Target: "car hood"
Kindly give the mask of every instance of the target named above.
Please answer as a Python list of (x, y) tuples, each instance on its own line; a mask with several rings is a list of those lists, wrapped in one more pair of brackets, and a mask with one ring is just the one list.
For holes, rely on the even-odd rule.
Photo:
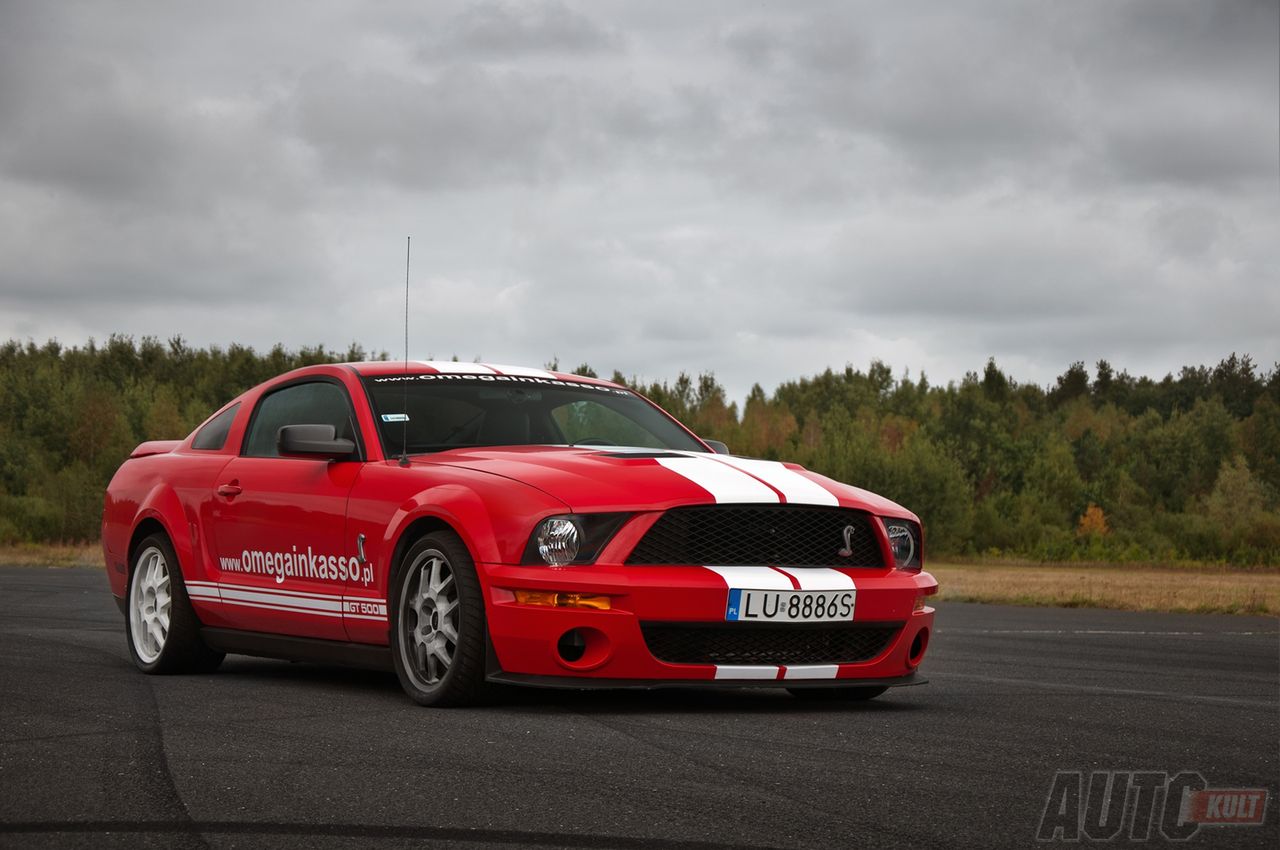
[(684, 505), (726, 503), (778, 503), (828, 505), (863, 510), (880, 515), (916, 519), (914, 514), (893, 502), (868, 491), (829, 479), (794, 464), (697, 453), (608, 447), (522, 446), (457, 449), (413, 458), (414, 465), (445, 465), (475, 470), (515, 480), (537, 488), (565, 503), (575, 512), (661, 510)]

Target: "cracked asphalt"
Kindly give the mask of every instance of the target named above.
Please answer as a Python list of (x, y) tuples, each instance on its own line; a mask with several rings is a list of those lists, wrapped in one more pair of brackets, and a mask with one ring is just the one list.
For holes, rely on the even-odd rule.
[(1056, 770), (1198, 770), (1212, 787), (1266, 787), (1272, 799), (1261, 827), (1204, 827), (1181, 847), (1276, 847), (1280, 841), (1280, 630), (1277, 619), (941, 604), (925, 672), (931, 684), (895, 690), (870, 704), (805, 703), (781, 693), (753, 690), (622, 692), (512, 691), (506, 703), (481, 709), (431, 710), (411, 705), (391, 675), (231, 656), (215, 675), (144, 677), (129, 662), (121, 617), (98, 569), (0, 568), (0, 847), (522, 847), (981, 847), (1032, 847)]

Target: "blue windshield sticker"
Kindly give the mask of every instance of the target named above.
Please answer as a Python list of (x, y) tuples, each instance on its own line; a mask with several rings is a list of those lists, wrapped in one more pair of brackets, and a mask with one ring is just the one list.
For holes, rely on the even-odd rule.
[(392, 413), (388, 414), (382, 414), (381, 417), (382, 421), (387, 422), (408, 422), (410, 418), (407, 413)]

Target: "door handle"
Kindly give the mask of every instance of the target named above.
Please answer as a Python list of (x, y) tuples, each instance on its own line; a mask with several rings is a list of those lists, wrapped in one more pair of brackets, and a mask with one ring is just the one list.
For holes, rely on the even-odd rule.
[(232, 498), (242, 493), (242, 489), (237, 483), (221, 484), (217, 488), (217, 494), (228, 498)]

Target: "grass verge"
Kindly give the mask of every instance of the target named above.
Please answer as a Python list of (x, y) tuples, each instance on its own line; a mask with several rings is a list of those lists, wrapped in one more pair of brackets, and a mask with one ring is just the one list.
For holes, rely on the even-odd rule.
[(98, 542), (88, 543), (56, 544), (23, 544), (0, 546), (0, 566), (77, 567), (104, 567), (102, 547)]
[(1225, 571), (1219, 568), (1192, 569), (1185, 567), (1162, 569), (1151, 567), (1133, 569), (1123, 566), (1032, 565), (931, 563), (925, 568), (937, 577), (940, 585), (939, 600), (1055, 607), (1084, 607), (1142, 611), (1266, 615), (1280, 615), (1280, 574)]

